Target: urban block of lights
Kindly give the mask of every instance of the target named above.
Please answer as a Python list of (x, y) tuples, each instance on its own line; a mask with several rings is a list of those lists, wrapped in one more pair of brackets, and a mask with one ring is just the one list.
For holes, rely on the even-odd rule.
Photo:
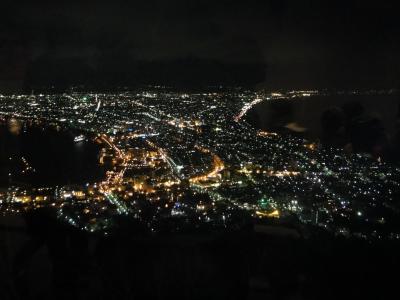
[[(235, 89), (214, 92), (182, 93), (158, 87), (152, 87), (144, 90), (114, 94), (78, 93), (0, 96), (0, 121), (11, 123), (17, 120), (61, 128), (78, 130), (82, 134), (75, 138), (77, 143), (92, 139), (103, 146), (98, 159), (108, 170), (102, 181), (89, 183), (81, 186), (46, 186), (39, 188), (27, 188), (12, 184), (6, 189), (0, 191), (0, 206), (2, 214), (16, 214), (41, 207), (52, 207), (58, 217), (73, 226), (86, 231), (108, 234), (114, 225), (116, 217), (123, 216), (141, 224), (150, 232), (224, 229), (234, 230), (248, 223), (263, 224), (292, 225), (304, 235), (319, 229), (341, 236), (372, 240), (400, 238), (399, 207), (400, 191), (400, 168), (361, 154), (347, 155), (340, 149), (326, 148), (297, 137), (256, 130), (242, 118), (256, 104), (263, 101), (282, 101), (295, 98), (302, 99), (314, 95), (325, 96), (324, 91), (257, 92)], [(25, 172), (34, 172), (34, 168), (24, 157)]]

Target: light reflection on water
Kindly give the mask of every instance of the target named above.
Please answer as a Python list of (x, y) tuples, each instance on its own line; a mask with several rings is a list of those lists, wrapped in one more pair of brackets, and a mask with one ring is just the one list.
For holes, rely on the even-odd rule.
[(19, 135), (21, 131), (22, 127), (22, 122), (14, 118), (10, 118), (7, 124), (8, 126), (8, 130), (11, 134), (15, 135)]

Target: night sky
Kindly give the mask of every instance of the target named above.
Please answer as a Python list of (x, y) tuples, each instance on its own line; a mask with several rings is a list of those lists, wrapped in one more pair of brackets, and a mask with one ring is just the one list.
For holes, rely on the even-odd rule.
[(137, 84), (162, 84), (179, 86), (240, 85), (273, 88), (352, 88), (399, 87), (400, 70), (400, 15), (394, 1), (365, 1), (280, 0), (248, 1), (208, 0), (200, 1), (178, 0), (161, 1), (149, 0), (145, 1), (111, 1), (107, 4), (99, 1), (90, 1), (86, 4), (58, 1), (27, 1), (5, 6), (0, 19), (0, 90), (26, 90), (42, 86), (66, 87), (70, 85), (83, 84), (94, 87), (133, 86)]

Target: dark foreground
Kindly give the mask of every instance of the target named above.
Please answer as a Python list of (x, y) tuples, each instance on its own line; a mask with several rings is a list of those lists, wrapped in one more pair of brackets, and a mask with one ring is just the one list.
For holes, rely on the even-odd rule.
[(397, 272), (399, 268), (399, 243), (381, 242), (370, 244), (360, 241), (340, 239), (325, 235), (306, 239), (275, 234), (256, 233), (250, 228), (234, 232), (179, 234), (151, 237), (143, 235), (127, 223), (122, 222), (123, 226), (109, 237), (91, 235), (65, 227), (56, 220), (39, 213), (22, 221), (1, 219), (0, 242), (0, 299), (200, 299), (386, 299), (397, 290)]

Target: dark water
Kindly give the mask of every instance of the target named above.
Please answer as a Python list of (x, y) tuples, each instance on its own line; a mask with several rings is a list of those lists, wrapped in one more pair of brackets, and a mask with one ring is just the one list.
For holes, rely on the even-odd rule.
[(397, 131), (397, 126), (396, 122), (399, 117), (400, 103), (400, 96), (390, 95), (363, 96), (361, 95), (337, 95), (335, 96), (317, 96), (301, 99), (285, 100), (265, 101), (258, 104), (248, 113), (247, 120), (252, 124), (258, 128), (268, 130), (275, 126), (279, 126), (291, 122), (295, 122), (307, 129), (307, 135), (312, 138), (320, 138), (322, 134), (323, 129), (321, 125), (321, 119), (324, 112), (329, 109), (336, 108), (342, 110), (345, 105), (356, 103), (360, 104), (364, 111), (361, 113), (365, 116), (378, 119), (381, 121), (386, 133), (391, 136), (395, 135)]
[[(258, 104), (247, 113), (246, 120), (256, 128), (284, 133), (289, 132), (313, 140), (320, 140), (323, 145), (344, 148), (351, 152), (367, 153), (393, 161), (399, 162), (400, 144), (400, 97), (396, 95), (337, 95), (335, 96), (317, 96), (300, 99), (265, 101)], [(295, 123), (296, 132), (285, 129), (286, 124)]]
[[(27, 126), (19, 123), (13, 124), (0, 124), (0, 186), (7, 186), (11, 183), (18, 184), (26, 184), (35, 186), (71, 184), (82, 184), (88, 182), (92, 182), (103, 177), (104, 171), (98, 163), (99, 146), (91, 141), (76, 143), (73, 140), (76, 134), (69, 131), (59, 131), (53, 128), (44, 128), (36, 126)], [(25, 166), (22, 161), (23, 156), (29, 164), (37, 172), (31, 172), (21, 173)]]

